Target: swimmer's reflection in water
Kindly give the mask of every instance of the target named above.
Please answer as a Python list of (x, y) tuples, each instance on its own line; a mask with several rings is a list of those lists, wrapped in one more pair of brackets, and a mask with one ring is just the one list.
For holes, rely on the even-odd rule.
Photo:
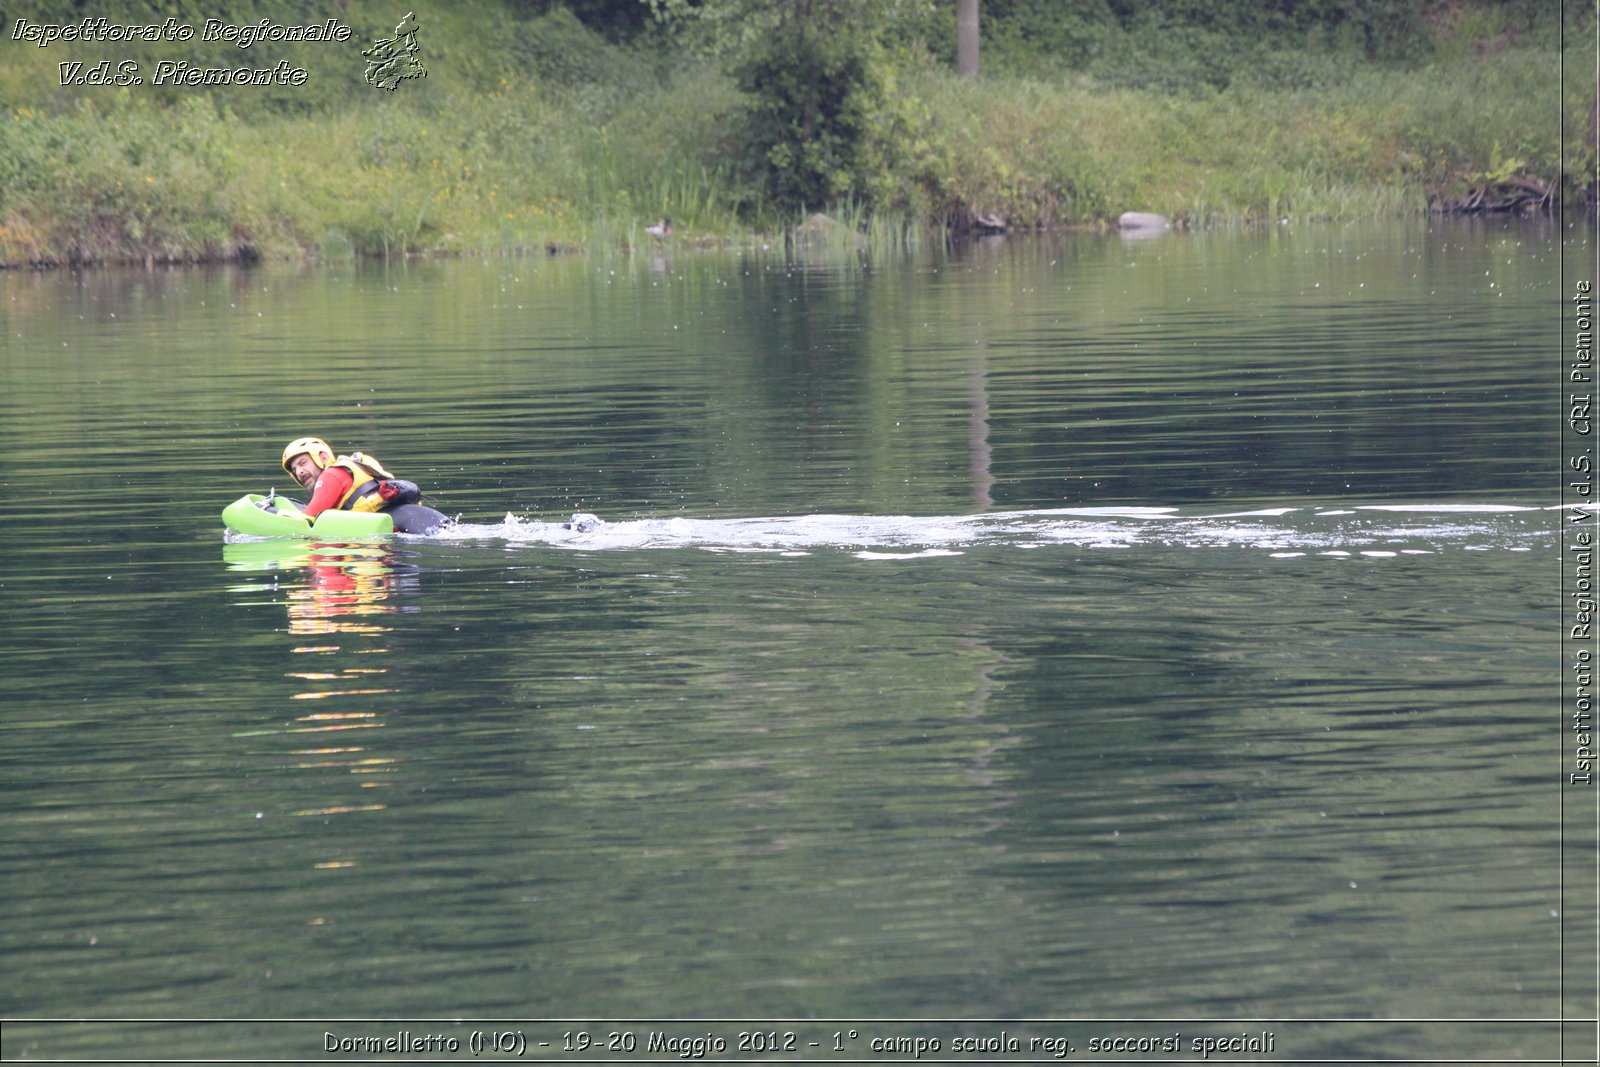
[[(266, 713), (270, 721), (239, 736), (283, 735), (287, 764), (295, 773), (294, 804), (287, 806), (287, 815), (325, 819), (338, 815), (359, 816), (386, 808), (383, 793), (404, 769), (403, 757), (385, 737), (385, 710), (400, 692), (390, 674), (388, 616), (419, 611), (420, 569), (388, 543), (251, 541), (224, 544), (224, 559), (230, 571), (253, 572), (253, 581), (232, 588), (246, 595), (245, 604), (258, 604), (264, 588), (287, 610), (289, 664), (284, 676), (294, 680), (295, 690), (286, 696), (296, 713), (285, 723), (276, 711)], [(359, 865), (359, 858), (342, 847), (316, 861), (316, 869), (339, 870)]]
[(381, 632), (389, 630), (375, 616), (420, 611), (415, 599), (420, 590), (420, 569), (405, 561), (389, 544), (308, 542), (239, 542), (224, 545), (224, 558), (231, 570), (287, 572), (301, 569), (306, 579), (302, 585), (286, 585), (286, 604), (291, 634)]

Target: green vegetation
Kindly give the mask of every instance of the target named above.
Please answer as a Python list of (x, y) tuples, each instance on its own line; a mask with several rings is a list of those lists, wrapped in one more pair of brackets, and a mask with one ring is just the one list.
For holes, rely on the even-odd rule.
[[(984, 0), (984, 74), (975, 80), (953, 75), (954, 5), (930, 0), (651, 0), (577, 0), (569, 7), (510, 0), (472, 0), (418, 13), (425, 77), (383, 92), (365, 83), (361, 49), (392, 33), (400, 11), (372, 0), (337, 5), (349, 42), (113, 42), (13, 41), (14, 18), (55, 25), (81, 24), (86, 12), (74, 3), (23, 3), (8, 13), (0, 85), (0, 264), (430, 253), (494, 254), (653, 246), (643, 227), (671, 216), (678, 244), (769, 240), (817, 209), (894, 240), (998, 217), (1015, 228), (1103, 225), (1125, 209), (1159, 211), (1194, 226), (1282, 217), (1392, 216), (1465, 202), (1496, 187), (1586, 196), (1595, 153), (1585, 142), (1594, 87), (1559, 70), (1592, 70), (1593, 6), (1471, 0), (1278, 0), (1274, 3)], [(83, 5), (119, 24), (234, 23), (322, 24), (331, 10), (307, 0), (266, 5), (133, 2)], [(152, 83), (160, 61), (195, 67), (304, 68), (304, 84), (212, 87)], [(60, 63), (137, 62), (143, 85), (61, 85)]]

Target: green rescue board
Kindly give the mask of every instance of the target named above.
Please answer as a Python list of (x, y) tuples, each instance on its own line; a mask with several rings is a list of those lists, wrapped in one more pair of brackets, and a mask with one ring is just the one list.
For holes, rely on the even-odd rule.
[(358, 538), (384, 536), (392, 533), (394, 528), (392, 516), (380, 512), (324, 511), (312, 521), (291, 501), (285, 498), (270, 499), (258, 494), (247, 494), (224, 508), (222, 514), (223, 522), (229, 530), (248, 535), (270, 537)]

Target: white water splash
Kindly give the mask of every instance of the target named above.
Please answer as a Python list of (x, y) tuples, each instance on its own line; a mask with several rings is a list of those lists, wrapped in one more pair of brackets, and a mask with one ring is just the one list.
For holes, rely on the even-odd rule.
[(546, 522), (509, 514), (499, 523), (462, 523), (435, 538), (451, 541), (489, 540), (592, 551), (694, 548), (713, 552), (800, 555), (819, 550), (843, 550), (865, 560), (921, 558), (956, 554), (985, 545), (1033, 548), (1127, 549), (1142, 546), (1264, 549), (1277, 559), (1308, 555), (1385, 559), (1451, 550), (1526, 549), (1554, 543), (1560, 524), (1557, 506), (1421, 503), (1292, 507), (1207, 512), (1175, 507), (1104, 507), (995, 512), (953, 516), (888, 516), (828, 514), (724, 519), (655, 518)]

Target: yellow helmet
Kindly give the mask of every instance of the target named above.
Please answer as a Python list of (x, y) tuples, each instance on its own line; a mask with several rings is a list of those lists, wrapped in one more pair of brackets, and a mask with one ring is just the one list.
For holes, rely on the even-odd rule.
[(282, 465), (286, 472), (290, 472), (290, 461), (299, 455), (308, 453), (320, 466), (325, 468), (334, 461), (336, 455), (331, 447), (322, 439), (315, 437), (304, 437), (293, 440), (285, 447), (282, 458)]

